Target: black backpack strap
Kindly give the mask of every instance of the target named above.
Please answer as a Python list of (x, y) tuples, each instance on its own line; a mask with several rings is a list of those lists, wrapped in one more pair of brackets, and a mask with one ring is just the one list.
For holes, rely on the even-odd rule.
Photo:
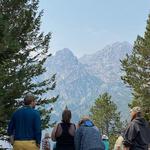
[(73, 124), (75, 129), (76, 131), (76, 126), (77, 125)]

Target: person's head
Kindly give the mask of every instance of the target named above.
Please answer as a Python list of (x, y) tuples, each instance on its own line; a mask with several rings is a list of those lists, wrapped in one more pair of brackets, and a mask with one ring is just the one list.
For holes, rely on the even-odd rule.
[(137, 106), (138, 107), (134, 107), (130, 110), (131, 120), (135, 119), (137, 116), (141, 116), (141, 108)]
[(102, 140), (108, 140), (108, 136), (104, 135), (102, 135)]
[(36, 104), (35, 99), (36, 98), (32, 95), (27, 95), (26, 97), (25, 95), (24, 101), (24, 105), (27, 106), (32, 106), (30, 107), (34, 108)]
[(78, 127), (80, 127), (85, 121), (90, 120), (90, 117), (88, 116), (83, 116), (80, 120), (78, 124)]
[(70, 110), (66, 109), (65, 109), (62, 114), (62, 122), (66, 123), (70, 123), (72, 115)]
[(50, 138), (50, 137), (49, 133), (45, 133), (44, 139), (45, 138)]

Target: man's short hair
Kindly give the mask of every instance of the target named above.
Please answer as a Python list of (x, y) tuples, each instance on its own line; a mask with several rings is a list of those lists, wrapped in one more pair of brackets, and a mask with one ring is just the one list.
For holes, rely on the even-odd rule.
[(26, 97), (25, 95), (24, 101), (24, 105), (30, 105), (34, 100), (35, 102), (35, 97), (32, 95), (27, 95)]

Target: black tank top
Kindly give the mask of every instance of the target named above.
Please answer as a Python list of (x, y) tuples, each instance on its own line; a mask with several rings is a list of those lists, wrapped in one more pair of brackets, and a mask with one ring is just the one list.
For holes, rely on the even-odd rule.
[(75, 150), (74, 145), (74, 136), (70, 135), (69, 130), (70, 126), (72, 125), (76, 126), (74, 124), (68, 123), (60, 123), (59, 125), (61, 126), (62, 130), (62, 134), (58, 137), (56, 139), (56, 150)]

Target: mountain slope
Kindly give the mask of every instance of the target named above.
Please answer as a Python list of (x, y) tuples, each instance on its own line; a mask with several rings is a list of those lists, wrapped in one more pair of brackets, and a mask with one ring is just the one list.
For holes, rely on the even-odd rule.
[(126, 53), (130, 53), (132, 49), (132, 45), (127, 42), (121, 42), (123, 43), (117, 42), (115, 43), (107, 46), (103, 49), (99, 51), (92, 55), (86, 55), (79, 59), (80, 62), (85, 65), (86, 69), (94, 75), (102, 80), (107, 83), (120, 81), (121, 72), (121, 68), (120, 59), (123, 59), (121, 58), (125, 57)]
[(123, 116), (128, 116), (127, 109), (127, 105), (131, 98), (130, 90), (125, 87), (120, 78), (120, 76), (122, 73), (120, 69), (121, 68), (120, 64), (120, 60), (124, 57), (126, 53), (130, 53), (132, 48), (130, 44), (126, 42), (120, 43), (118, 42), (108, 46), (92, 55), (86, 55), (79, 59), (76, 57), (74, 55), (70, 50), (66, 48), (57, 52), (57, 53), (48, 60), (46, 64), (47, 70), (46, 76), (49, 76), (50, 74), (57, 73), (57, 85), (55, 90), (53, 94), (59, 94), (60, 96), (59, 100), (56, 102), (55, 107), (54, 118), (57, 119), (61, 116), (61, 111), (65, 108), (66, 104), (73, 112), (74, 120), (78, 120), (80, 116), (89, 112), (89, 108), (93, 105), (95, 100), (98, 96), (100, 94), (104, 92), (109, 92), (112, 96), (113, 101), (117, 104), (118, 108), (122, 111), (122, 114), (127, 113)]
[(94, 100), (98, 95), (101, 92), (99, 87), (102, 85), (102, 81), (96, 77), (88, 73), (85, 68), (78, 60), (69, 49), (64, 49), (60, 51), (59, 51), (47, 61), (46, 68), (47, 66), (47, 71), (46, 76), (50, 74), (57, 73), (57, 79), (56, 77), (57, 84), (56, 88), (53, 94), (55, 94), (53, 95), (59, 94), (60, 96), (59, 100), (56, 102), (55, 107), (55, 113), (56, 115), (60, 115), (61, 111), (65, 108), (66, 104), (73, 112), (75, 120), (79, 119), (81, 112), (86, 113), (88, 112), (89, 108), (93, 102), (93, 98)]

